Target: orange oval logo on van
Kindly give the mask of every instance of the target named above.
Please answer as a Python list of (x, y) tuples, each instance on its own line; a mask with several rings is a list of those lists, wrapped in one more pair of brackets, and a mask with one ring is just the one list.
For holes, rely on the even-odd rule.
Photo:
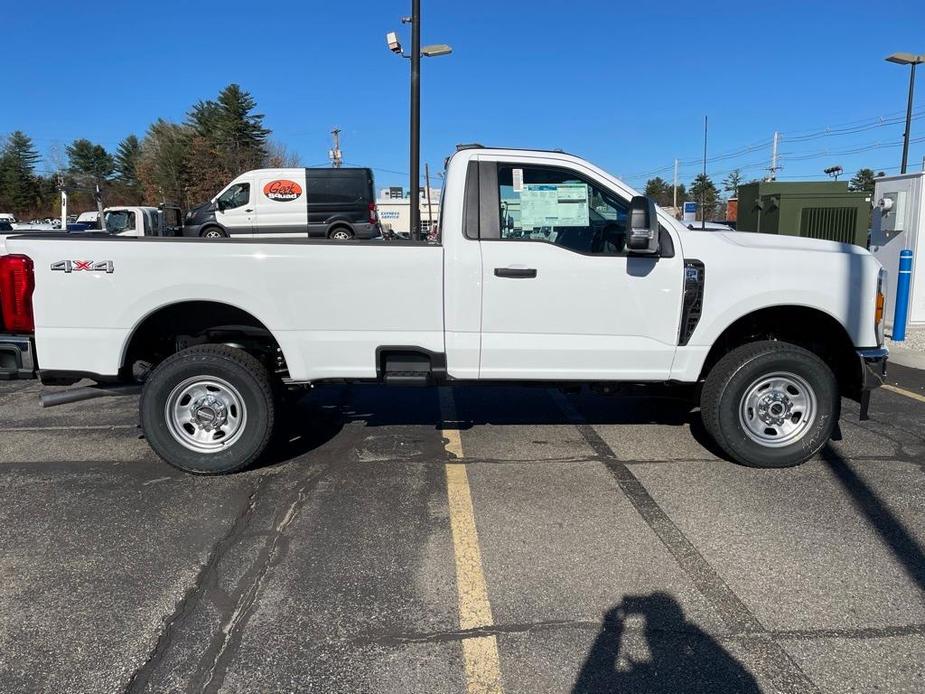
[(266, 197), (272, 200), (284, 202), (295, 200), (302, 195), (302, 188), (297, 182), (284, 179), (270, 181), (263, 188), (263, 192)]

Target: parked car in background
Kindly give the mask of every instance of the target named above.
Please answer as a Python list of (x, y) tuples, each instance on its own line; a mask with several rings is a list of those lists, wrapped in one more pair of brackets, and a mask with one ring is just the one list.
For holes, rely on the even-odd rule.
[(10, 224), (14, 224), (17, 222), (16, 218), (13, 214), (9, 213), (0, 213), (0, 222), (5, 222)]
[(229, 237), (280, 238), (327, 238), (335, 240), (368, 239), (381, 236), (381, 229), (376, 209), (373, 174), (369, 168), (342, 168), (320, 169), (291, 168), (253, 170), (240, 175), (208, 202), (194, 208), (188, 212), (184, 224), (183, 235), (214, 239)]
[(179, 236), (182, 232), (182, 215), (179, 207), (168, 205), (162, 205), (158, 207), (147, 206), (131, 207), (125, 206), (105, 208), (104, 213), (104, 230), (106, 234), (130, 237), (153, 236)]
[(72, 231), (78, 231), (94, 229), (99, 230), (99, 215), (98, 211), (94, 210), (80, 213), (73, 222), (68, 221), (67, 230)]

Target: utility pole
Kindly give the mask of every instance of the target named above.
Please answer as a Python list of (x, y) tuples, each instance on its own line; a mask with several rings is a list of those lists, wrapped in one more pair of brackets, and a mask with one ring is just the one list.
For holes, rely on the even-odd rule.
[(677, 214), (677, 209), (678, 203), (677, 196), (678, 180), (679, 160), (675, 157), (674, 164), (673, 193), (673, 206), (675, 209), (675, 214)]
[(778, 169), (778, 154), (779, 134), (776, 130), (773, 135), (772, 145), (771, 164), (770, 162), (768, 182), (776, 180), (776, 172)]
[(411, 32), (412, 42), (410, 59), (411, 63), (411, 92), (410, 97), (411, 105), (410, 128), (410, 170), (409, 181), (411, 194), (410, 207), (410, 236), (411, 240), (419, 240), (420, 234), (420, 219), (419, 196), (420, 174), (419, 168), (420, 130), (420, 71), (421, 49), (420, 41), (421, 27), (420, 0), (412, 0)]
[(909, 87), (906, 118), (905, 125), (903, 151), (902, 156), (901, 169), (900, 173), (904, 175), (907, 171), (907, 165), (913, 104), (915, 79), (916, 63), (912, 63), (910, 73)]
[(925, 63), (925, 54), (916, 55), (909, 53), (894, 53), (887, 57), (886, 61), (897, 64), (910, 66), (910, 73), (903, 145), (903, 149), (900, 174), (905, 174), (907, 171), (907, 164), (913, 106), (914, 88), (916, 67), (918, 64)]
[(335, 128), (330, 131), (333, 138), (333, 147), (329, 152), (329, 158), (333, 168), (340, 168), (343, 162), (342, 153), (340, 147), (340, 143), (339, 136), (342, 131), (338, 128)]

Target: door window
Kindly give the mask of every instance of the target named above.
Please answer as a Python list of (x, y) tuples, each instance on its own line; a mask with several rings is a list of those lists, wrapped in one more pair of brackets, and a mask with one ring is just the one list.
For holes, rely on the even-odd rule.
[(525, 167), (501, 165), (498, 169), (500, 232), (501, 240), (532, 241), (550, 243), (580, 253), (607, 255), (624, 255), (628, 205), (612, 193), (588, 182), (569, 170), (550, 167)]
[(250, 194), (250, 184), (245, 182), (234, 184), (229, 188), (218, 198), (217, 202), (220, 210), (225, 211), (243, 206), (249, 202)]

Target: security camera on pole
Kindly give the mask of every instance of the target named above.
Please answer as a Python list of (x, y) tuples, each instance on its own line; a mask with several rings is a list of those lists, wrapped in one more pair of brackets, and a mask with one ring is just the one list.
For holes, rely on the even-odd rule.
[(420, 40), (421, 17), (420, 12), (420, 0), (412, 0), (412, 16), (402, 18), (402, 23), (411, 25), (411, 51), (410, 55), (404, 53), (396, 32), (389, 32), (385, 38), (390, 51), (405, 58), (410, 58), (411, 64), (410, 125), (410, 164), (409, 187), (411, 197), (409, 201), (410, 213), (410, 238), (418, 241), (420, 234), (420, 205), (419, 195), (420, 181), (419, 160), (420, 136), (420, 57), (434, 57), (451, 54), (452, 48), (445, 44), (428, 45), (421, 49)]

